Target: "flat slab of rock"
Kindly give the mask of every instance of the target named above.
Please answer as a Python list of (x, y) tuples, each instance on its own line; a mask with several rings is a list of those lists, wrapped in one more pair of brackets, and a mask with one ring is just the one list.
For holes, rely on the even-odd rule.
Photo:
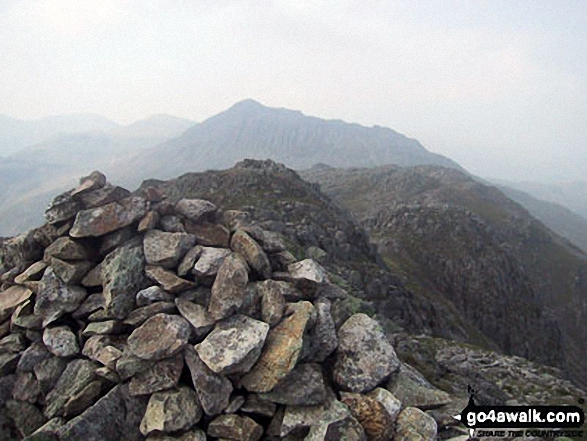
[(412, 407), (408, 407), (401, 411), (396, 422), (396, 431), (394, 440), (401, 441), (432, 441), (435, 439), (437, 432), (437, 425), (434, 419), (419, 409)]
[(185, 360), (190, 371), (194, 387), (204, 411), (208, 415), (212, 416), (220, 413), (226, 409), (229, 404), (231, 394), (233, 390), (232, 383), (224, 376), (214, 373), (199, 357), (193, 348), (188, 348), (185, 352)]
[(146, 411), (140, 425), (140, 430), (142, 434), (146, 436), (153, 432), (161, 432), (166, 433), (180, 431), (189, 429), (199, 421), (202, 415), (202, 409), (194, 390), (187, 387), (181, 387), (176, 390), (155, 393), (150, 397)]
[(206, 200), (200, 199), (182, 199), (176, 204), (175, 208), (177, 212), (181, 214), (191, 221), (197, 222), (206, 219), (210, 215), (217, 211), (217, 207), (212, 203)]
[(165, 291), (172, 293), (180, 293), (193, 288), (197, 285), (193, 282), (192, 282), (179, 277), (173, 272), (158, 266), (147, 266), (144, 273), (152, 280), (160, 284)]
[(215, 323), (215, 321), (204, 307), (198, 304), (194, 303), (182, 298), (177, 298), (175, 301), (177, 308), (180, 313), (192, 326), (193, 333), (198, 340), (207, 335), (210, 330), (211, 331)]
[(219, 270), (212, 288), (208, 310), (214, 319), (219, 320), (229, 316), (236, 312), (241, 306), (246, 295), (246, 286), (248, 282), (248, 269), (246, 263), (240, 254), (234, 253), (225, 258)]
[(282, 321), (279, 325), (269, 331), (262, 353), (258, 361), (251, 371), (242, 378), (242, 384), (249, 392), (268, 392), (288, 374), (293, 370), (297, 362), (302, 348), (304, 332), (308, 323), (314, 311), (314, 306), (309, 302), (303, 301), (296, 304), (296, 312)]
[(157, 230), (152, 230), (147, 232), (144, 239), (144, 250), (145, 258), (148, 264), (161, 266), (165, 268), (176, 268), (181, 259), (194, 245), (196, 240), (194, 236), (184, 233), (170, 233)]
[(60, 237), (45, 249), (44, 255), (46, 260), (51, 257), (68, 260), (87, 260), (91, 258), (91, 254), (88, 249), (79, 242), (69, 237)]
[(22, 284), (29, 281), (39, 280), (48, 265), (44, 262), (40, 261), (34, 263), (30, 266), (22, 273), (16, 277), (14, 281), (18, 284)]
[(280, 436), (284, 437), (294, 430), (308, 427), (313, 428), (323, 428), (325, 433), (330, 425), (337, 422), (343, 421), (351, 416), (349, 409), (343, 404), (335, 399), (331, 398), (324, 403), (314, 406), (287, 406), (285, 412), (281, 426)]
[(131, 351), (137, 356), (143, 359), (150, 360), (160, 360), (174, 355), (183, 349), (187, 343), (191, 333), (189, 323), (181, 317), (175, 315), (163, 314), (158, 314), (150, 318), (130, 335), (128, 339), (128, 344)]
[(392, 347), (377, 322), (364, 314), (354, 314), (341, 327), (338, 332), (338, 338), (339, 344), (333, 374), (334, 381), (342, 390), (360, 393), (367, 392), (374, 388), (384, 380), (393, 372), (399, 368), (400, 362)]
[(13, 309), (27, 300), (32, 296), (33, 292), (29, 289), (22, 286), (16, 285), (11, 287), (4, 291), (0, 292), (0, 318), (4, 315), (7, 317), (12, 311)]
[(199, 344), (194, 347), (202, 360), (213, 372), (221, 374), (247, 373), (260, 356), (270, 325), (243, 315), (236, 315), (218, 323), (212, 332)]
[(58, 259), (53, 256), (50, 260), (52, 269), (59, 278), (65, 283), (71, 285), (79, 284), (84, 277), (95, 265), (89, 261), (75, 261), (71, 262)]
[(43, 335), (43, 342), (51, 353), (57, 356), (64, 357), (69, 357), (78, 354), (80, 350), (79, 344), (76, 336), (68, 326), (59, 326), (58, 327), (48, 328), (45, 329)]
[(228, 248), (229, 245), (230, 233), (223, 225), (214, 223), (204, 222), (201, 223), (187, 222), (185, 227), (187, 232), (195, 236), (198, 244), (205, 246), (216, 247), (221, 247)]
[(260, 439), (263, 433), (262, 427), (249, 417), (232, 414), (228, 415), (221, 415), (214, 419), (208, 426), (208, 435), (219, 438), (240, 441), (256, 441)]
[(139, 197), (130, 197), (128, 198), (92, 209), (80, 211), (77, 215), (73, 226), (70, 232), (70, 236), (76, 238), (101, 236), (129, 225), (140, 220), (146, 214), (147, 208), (147, 201)]
[(233, 235), (230, 242), (231, 248), (242, 255), (250, 266), (252, 268), (264, 279), (269, 279), (271, 276), (271, 266), (267, 256), (259, 244), (253, 239), (243, 230), (237, 230)]

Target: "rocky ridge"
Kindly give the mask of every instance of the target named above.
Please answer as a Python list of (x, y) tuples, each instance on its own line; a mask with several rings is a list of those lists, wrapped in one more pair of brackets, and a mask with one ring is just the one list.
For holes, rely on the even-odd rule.
[[(145, 187), (139, 196), (107, 183), (103, 174), (96, 172), (81, 180), (80, 186), (56, 198), (46, 212), (48, 225), (3, 242), (0, 264), (0, 422), (4, 439), (49, 440), (202, 440), (210, 438), (232, 440), (282, 439), (332, 440), (386, 440), (433, 439), (437, 432), (436, 419), (416, 407), (403, 405), (386, 387), (404, 367), (378, 323), (362, 312), (335, 319), (330, 310), (345, 296), (330, 280), (333, 276), (313, 259), (297, 260), (286, 248), (283, 238), (251, 223), (244, 211), (221, 210), (210, 201), (194, 198), (171, 202), (155, 187)], [(451, 402), (447, 395), (438, 406)]]

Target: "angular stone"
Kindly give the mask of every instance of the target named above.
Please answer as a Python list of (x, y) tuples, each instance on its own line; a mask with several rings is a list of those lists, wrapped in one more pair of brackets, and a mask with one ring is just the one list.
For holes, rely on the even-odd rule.
[(309, 406), (323, 403), (327, 398), (327, 392), (320, 365), (314, 364), (301, 364), (297, 366), (270, 391), (259, 395), (262, 399), (276, 403), (288, 405)]
[(88, 249), (79, 242), (74, 240), (69, 237), (60, 237), (45, 249), (44, 256), (44, 261), (49, 261), (51, 257), (64, 260), (88, 260), (91, 258), (91, 254)]
[(193, 270), (195, 263), (202, 253), (204, 247), (197, 245), (188, 251), (184, 257), (178, 267), (177, 272), (178, 276), (183, 277), (190, 275)]
[(116, 202), (114, 202), (92, 209), (81, 211), (77, 214), (74, 224), (70, 232), (70, 236), (76, 238), (101, 236), (129, 225), (141, 219), (146, 213), (147, 207), (147, 203), (145, 199), (138, 197), (130, 197)]
[(349, 409), (343, 404), (334, 398), (330, 398), (325, 403), (314, 406), (287, 406), (285, 412), (281, 426), (280, 436), (284, 437), (294, 430), (311, 427), (323, 427), (325, 433), (329, 425), (337, 422), (345, 420), (351, 415)]
[(33, 373), (29, 372), (25, 373), (19, 373), (16, 381), (14, 385), (12, 394), (13, 398), (22, 401), (28, 402), (32, 404), (36, 403), (41, 393), (40, 387), (38, 381)]
[(67, 360), (62, 358), (50, 355), (52, 356), (36, 364), (33, 369), (40, 386), (42, 393), (45, 394), (49, 393), (57, 383), (61, 376), (67, 366)]
[(231, 254), (230, 250), (221, 248), (203, 247), (200, 255), (193, 268), (193, 272), (196, 277), (201, 278), (214, 277), (218, 272), (225, 258)]
[(174, 300), (173, 296), (165, 291), (159, 286), (152, 286), (138, 292), (136, 298), (136, 304), (140, 307), (148, 305), (158, 301), (170, 302)]
[(370, 392), (366, 394), (366, 396), (374, 399), (381, 403), (385, 408), (387, 412), (390, 416), (392, 421), (395, 422), (401, 410), (402, 406), (402, 402), (387, 390), (382, 388), (376, 388)]
[(9, 316), (17, 306), (21, 304), (27, 300), (31, 297), (33, 293), (31, 290), (19, 285), (16, 285), (9, 288), (4, 291), (0, 292), (0, 317), (5, 318)]
[[(354, 417), (351, 416), (343, 420), (330, 424), (324, 433), (324, 436), (318, 439), (322, 441), (336, 441), (340, 440), (351, 441), (369, 441), (362, 426)], [(307, 441), (311, 441), (309, 438)]]
[(224, 413), (229, 414), (235, 413), (241, 409), (245, 402), (245, 397), (241, 395), (238, 395), (231, 399), (229, 404), (224, 411)]
[(280, 273), (286, 272), (289, 265), (296, 262), (297, 259), (288, 251), (280, 251), (282, 252), (273, 253), (268, 256), (271, 264), (272, 270), (278, 272), (282, 272)]
[(102, 286), (102, 280), (101, 276), (102, 272), (102, 265), (98, 264), (88, 272), (82, 280), (81, 285), (88, 288)]
[(272, 418), (276, 412), (277, 406), (273, 402), (262, 399), (259, 395), (255, 394), (248, 394), (246, 400), (245, 404), (241, 408), (242, 412), (256, 415), (268, 418)]
[(59, 326), (52, 328), (46, 328), (43, 334), (43, 342), (51, 353), (60, 357), (70, 357), (79, 353), (80, 349), (78, 341), (76, 336), (68, 326)]
[(129, 336), (128, 341), (129, 347), (134, 354), (141, 358), (149, 360), (160, 360), (174, 355), (183, 349), (187, 343), (191, 333), (189, 323), (181, 317), (167, 314), (157, 314), (149, 319)]
[(296, 287), (307, 295), (312, 296), (316, 291), (320, 285), (326, 284), (330, 283), (326, 272), (322, 266), (312, 259), (306, 259), (289, 265), (288, 266), (287, 276), (286, 280), (294, 283)]
[(225, 227), (220, 224), (204, 222), (202, 223), (196, 223), (188, 221), (185, 226), (186, 232), (195, 235), (197, 243), (204, 246), (229, 248), (230, 232)]
[(17, 371), (22, 372), (32, 372), (34, 368), (37, 364), (50, 357), (51, 355), (44, 344), (41, 342), (35, 342), (28, 347), (22, 354), (18, 363), (17, 367)]
[(66, 421), (62, 418), (53, 418), (44, 424), (36, 430), (30, 435), (23, 440), (26, 441), (56, 441), (57, 439), (56, 433), (60, 427), (64, 425)]
[(93, 294), (90, 294), (76, 310), (71, 314), (73, 318), (78, 319), (85, 319), (93, 313), (101, 309), (105, 309), (105, 299), (103, 293), (97, 293)]
[(144, 216), (139, 223), (137, 230), (140, 233), (152, 230), (156, 227), (159, 221), (159, 215), (157, 211), (151, 210)]
[(103, 384), (101, 380), (95, 380), (86, 385), (86, 386), (68, 400), (64, 407), (64, 416), (68, 418), (79, 415), (98, 400), (101, 394)]
[(208, 435), (214, 437), (238, 441), (256, 441), (260, 439), (263, 433), (263, 428), (249, 417), (232, 414), (228, 415), (221, 415), (215, 418), (208, 426)]
[(146, 408), (146, 399), (129, 396), (128, 389), (126, 385), (118, 385), (111, 390), (95, 404), (80, 415), (74, 418), (58, 429), (57, 434), (60, 441), (99, 441), (110, 440), (139, 441), (143, 439), (139, 429), (139, 424)]
[(227, 317), (235, 313), (241, 306), (246, 293), (246, 286), (248, 282), (248, 270), (246, 262), (239, 254), (233, 253), (225, 258), (219, 270), (215, 281), (213, 285), (208, 310), (214, 319), (219, 320)]
[(146, 370), (139, 373), (131, 379), (129, 386), (130, 395), (145, 395), (174, 387), (178, 384), (184, 365), (183, 354), (178, 354), (173, 357), (158, 362)]
[(268, 392), (294, 368), (298, 360), (302, 348), (304, 333), (309, 320), (314, 312), (314, 308), (310, 302), (299, 302), (297, 311), (274, 328), (269, 331), (263, 351), (257, 363), (250, 372), (243, 377), (241, 383), (249, 392)]
[(15, 334), (10, 334), (0, 340), (0, 353), (18, 353), (22, 351), (26, 348), (27, 343), (25, 337), (20, 333), (13, 333)]
[(285, 244), (281, 235), (275, 232), (262, 229), (262, 228), (250, 225), (242, 227), (243, 231), (250, 235), (255, 241), (257, 241), (266, 253), (274, 253), (281, 252), (286, 250)]
[(177, 212), (181, 214), (191, 221), (198, 222), (205, 219), (215, 212), (216, 212), (217, 208), (214, 204), (208, 201), (201, 199), (182, 199), (176, 204), (176, 208)]
[(81, 194), (76, 195), (76, 199), (80, 201), (83, 206), (87, 209), (99, 207), (118, 201), (121, 201), (128, 198), (132, 195), (129, 191), (121, 187), (120, 187), (107, 184), (102, 188)]
[(377, 322), (364, 314), (354, 314), (340, 328), (338, 334), (339, 345), (333, 373), (333, 378), (335, 382), (342, 390), (360, 393), (367, 392), (374, 388), (393, 372), (399, 368), (400, 364), (398, 357)]
[(45, 262), (40, 261), (34, 263), (25, 270), (25, 271), (15, 278), (15, 283), (20, 284), (30, 281), (36, 281), (40, 279), (47, 266)]
[(211, 416), (219, 414), (227, 408), (233, 388), (232, 383), (226, 378), (213, 372), (199, 357), (193, 348), (188, 348), (185, 352), (185, 360), (190, 371), (193, 384), (203, 409), (206, 414)]
[(240, 253), (251, 267), (264, 279), (271, 279), (271, 266), (266, 254), (265, 253), (258, 243), (242, 230), (237, 230), (232, 236), (230, 244), (233, 251)]
[(347, 405), (352, 414), (359, 422), (363, 427), (366, 434), (369, 440), (378, 441), (388, 441), (393, 436), (393, 420), (382, 403), (371, 397), (364, 395), (353, 393), (347, 393), (343, 392), (341, 395), (341, 402)]
[(15, 370), (20, 358), (20, 353), (0, 353), (0, 376), (4, 376), (13, 373)]
[(6, 403), (6, 407), (9, 416), (14, 423), (21, 437), (25, 437), (31, 434), (44, 424), (45, 424), (47, 420), (38, 408), (33, 405), (33, 404), (17, 400), (10, 400)]
[(185, 233), (185, 228), (181, 218), (173, 214), (168, 214), (162, 216), (159, 223), (162, 230), (166, 232), (173, 233)]
[(122, 351), (115, 346), (116, 342), (112, 341), (110, 337), (102, 335), (94, 335), (85, 342), (82, 352), (83, 355), (111, 369), (115, 369), (117, 361), (122, 357)]
[(82, 334), (85, 337), (90, 337), (94, 335), (115, 335), (121, 333), (125, 326), (119, 321), (115, 320), (107, 320), (109, 321), (97, 322), (89, 323), (83, 331)]
[(38, 330), (42, 329), (42, 318), (38, 316), (34, 315), (34, 304), (30, 300), (26, 300), (26, 301), (17, 307), (12, 315), (11, 319), (11, 323), (14, 330), (16, 326), (17, 327), (33, 330)]
[(53, 224), (73, 218), (83, 207), (82, 203), (71, 198), (71, 191), (70, 191), (56, 197), (49, 205), (45, 212), (45, 217), (48, 223)]
[(105, 175), (98, 171), (94, 171), (89, 175), (81, 178), (79, 186), (74, 189), (71, 194), (72, 197), (95, 190), (102, 188), (106, 185), (107, 180)]
[(331, 354), (335, 351), (338, 346), (338, 339), (334, 322), (330, 312), (331, 308), (331, 302), (327, 299), (322, 297), (314, 302), (314, 304), (317, 314), (316, 324), (309, 333), (310, 343), (309, 355), (306, 358), (307, 361), (314, 362), (322, 362)]
[(132, 311), (124, 321), (124, 325), (129, 325), (134, 327), (138, 327), (142, 325), (145, 321), (155, 315), (162, 313), (166, 313), (166, 314), (175, 312), (176, 308), (175, 303), (171, 302), (156, 302), (146, 306), (138, 308)]
[(262, 285), (260, 290), (261, 298), (261, 302), (262, 320), (267, 323), (272, 327), (276, 325), (282, 319), (285, 309), (285, 300), (280, 290), (278, 289), (270, 289), (276, 285), (271, 284), (269, 285)]
[(136, 294), (145, 286), (146, 282), (144, 275), (144, 257), (141, 243), (131, 243), (118, 248), (106, 256), (101, 265), (102, 270), (101, 278), (103, 283), (103, 293), (105, 300), (105, 304), (109, 313), (114, 317), (120, 319), (124, 318), (131, 312), (135, 305)]
[(215, 373), (224, 374), (247, 373), (259, 357), (269, 330), (269, 325), (243, 315), (236, 315), (218, 323), (212, 332), (199, 344), (195, 348), (203, 362)]
[(146, 233), (144, 240), (144, 250), (145, 258), (148, 264), (160, 266), (166, 268), (175, 268), (183, 257), (195, 244), (195, 237), (185, 233), (169, 233), (158, 230), (151, 230)]
[(155, 393), (150, 397), (146, 412), (140, 425), (141, 433), (145, 436), (155, 431), (167, 433), (189, 429), (201, 419), (202, 415), (202, 409), (195, 392), (191, 389), (187, 387), (181, 387), (177, 390)]
[(170, 271), (158, 266), (147, 266), (145, 272), (150, 279), (160, 284), (164, 290), (173, 293), (179, 293), (193, 288), (196, 286), (193, 282), (180, 278), (171, 271)]
[(101, 242), (99, 250), (99, 255), (104, 256), (111, 252), (131, 239), (135, 235), (135, 231), (131, 226), (127, 226), (127, 227), (116, 230), (101, 237)]
[(143, 372), (155, 365), (155, 361), (144, 360), (134, 355), (126, 345), (121, 356), (116, 361), (116, 370), (122, 380), (126, 380), (134, 376), (139, 373)]
[(204, 307), (200, 305), (178, 297), (175, 301), (177, 308), (180, 313), (192, 326), (193, 332), (197, 340), (203, 338), (213, 328), (215, 321)]
[(93, 262), (85, 261), (77, 261), (69, 262), (52, 257), (50, 261), (51, 262), (51, 266), (56, 275), (65, 283), (71, 285), (79, 284), (84, 277), (94, 266)]
[(435, 439), (437, 431), (437, 425), (434, 419), (419, 409), (412, 407), (406, 407), (398, 416), (396, 424), (396, 431), (394, 440), (401, 441), (432, 441)]
[(189, 431), (175, 436), (163, 434), (152, 434), (147, 437), (145, 441), (207, 441), (206, 433), (199, 429), (192, 429)]
[(390, 379), (386, 387), (398, 400), (402, 402), (403, 407), (416, 407), (422, 410), (428, 410), (440, 407), (450, 403), (451, 399), (449, 394), (436, 388), (428, 383), (423, 376), (410, 366), (406, 364), (402, 364), (400, 368)]
[(65, 405), (70, 398), (81, 391), (91, 382), (95, 379), (95, 370), (99, 367), (91, 361), (80, 359), (76, 359), (69, 363), (59, 378), (56, 385), (46, 397), (46, 405), (44, 413), (47, 418), (51, 418), (63, 415)]
[(304, 297), (300, 291), (296, 289), (293, 285), (287, 282), (283, 281), (269, 280), (265, 280), (256, 284), (262, 297), (267, 294), (272, 296), (276, 296), (280, 295), (288, 302), (296, 302), (304, 299)]

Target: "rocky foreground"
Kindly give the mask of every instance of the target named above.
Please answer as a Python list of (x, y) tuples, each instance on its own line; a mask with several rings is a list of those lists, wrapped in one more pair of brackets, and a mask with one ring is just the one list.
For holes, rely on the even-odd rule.
[[(35, 440), (261, 440), (434, 440), (438, 421), (446, 421), (446, 415), (424, 411), (449, 405), (450, 396), (429, 384), (416, 370), (400, 361), (378, 323), (364, 313), (350, 314), (342, 322), (334, 319), (330, 309), (345, 293), (330, 281), (328, 272), (313, 259), (295, 260), (278, 234), (259, 228), (243, 211), (223, 210), (203, 199), (184, 199), (170, 204), (156, 188), (145, 188), (139, 196), (107, 183), (103, 175), (96, 172), (82, 180), (79, 187), (56, 198), (46, 213), (48, 225), (3, 242), (0, 264), (0, 438)], [(404, 392), (417, 385), (418, 397)]]

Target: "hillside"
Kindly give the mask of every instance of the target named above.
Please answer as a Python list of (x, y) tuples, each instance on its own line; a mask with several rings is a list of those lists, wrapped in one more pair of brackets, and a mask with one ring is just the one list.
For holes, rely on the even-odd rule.
[(425, 166), (403, 168), (389, 166), (372, 169), (357, 169), (343, 170), (321, 167), (303, 172), (302, 177), (319, 184), (324, 192), (351, 210), (361, 224), (367, 228), (386, 262), (398, 274), (402, 274), (407, 287), (412, 291), (427, 297), (433, 302), (446, 302), (459, 311), (463, 318), (474, 323), (504, 351), (561, 367), (577, 381), (586, 382), (587, 365), (583, 357), (587, 335), (583, 326), (587, 309), (587, 256), (531, 217), (527, 211), (494, 188), (479, 183), (458, 170)]
[(295, 169), (306, 168), (320, 162), (343, 167), (356, 165), (367, 167), (388, 163), (404, 165), (429, 164), (458, 167), (456, 163), (445, 157), (427, 151), (418, 141), (406, 137), (388, 128), (380, 127), (366, 127), (337, 120), (326, 120), (305, 115), (298, 111), (279, 108), (270, 108), (252, 100), (245, 100), (189, 129), (182, 136), (140, 154), (131, 163), (133, 170), (137, 170), (132, 178), (119, 175), (133, 186), (146, 177), (169, 178), (186, 172), (225, 168), (244, 158), (273, 159)]

